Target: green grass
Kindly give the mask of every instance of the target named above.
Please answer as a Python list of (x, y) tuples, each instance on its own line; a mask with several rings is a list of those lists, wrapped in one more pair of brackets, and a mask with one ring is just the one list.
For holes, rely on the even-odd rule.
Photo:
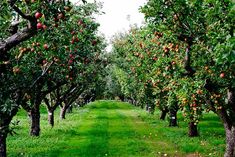
[(159, 120), (159, 113), (151, 115), (140, 109), (134, 107), (126, 103), (111, 101), (98, 101), (88, 105), (82, 109), (76, 110), (71, 114), (67, 114), (66, 120), (62, 121), (59, 120), (59, 111), (56, 111), (55, 123), (55, 127), (51, 128), (47, 123), (47, 114), (46, 109), (42, 107), (41, 124), (41, 136), (37, 138), (30, 137), (28, 134), (29, 124), (25, 111), (20, 111), (15, 119), (21, 121), (15, 132), (19, 134), (8, 137), (8, 156), (22, 156), (43, 157), (47, 156), (54, 157), (60, 156), (83, 157), (103, 157), (107, 156), (114, 157), (144, 157), (169, 156), (186, 156), (190, 157), (195, 156), (212, 156), (216, 157), (223, 156), (225, 145), (224, 131), (222, 125), (217, 117), (211, 113), (205, 115), (199, 125), (200, 137), (192, 138), (187, 137), (187, 124), (179, 114), (179, 127), (174, 128), (168, 127), (168, 122)]

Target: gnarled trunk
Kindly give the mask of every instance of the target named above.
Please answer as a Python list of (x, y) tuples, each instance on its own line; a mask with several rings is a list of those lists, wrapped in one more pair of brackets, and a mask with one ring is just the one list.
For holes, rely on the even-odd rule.
[(198, 131), (197, 126), (194, 122), (189, 122), (189, 129), (188, 136), (191, 137), (195, 137), (199, 135)]
[(33, 136), (39, 136), (40, 134), (40, 105), (36, 104), (35, 105), (31, 110), (30, 112), (31, 120), (31, 124), (30, 135)]
[(232, 126), (231, 129), (227, 128), (226, 129), (226, 150), (224, 156), (225, 157), (235, 157), (235, 126)]
[(6, 157), (6, 140), (7, 136), (6, 133), (2, 132), (2, 130), (0, 130), (0, 157)]
[(4, 117), (0, 117), (0, 157), (6, 157), (6, 141), (7, 135), (9, 131), (9, 125), (12, 119), (12, 118), (16, 113), (18, 109), (14, 110), (16, 111), (12, 111), (15, 112), (14, 115), (0, 115)]
[[(224, 124), (224, 126), (226, 134), (226, 150), (224, 156), (225, 157), (235, 157), (235, 125), (234, 118), (232, 117), (228, 118), (226, 111), (222, 110), (222, 112), (220, 112), (220, 116)], [(231, 109), (231, 110), (230, 116), (235, 114), (235, 89), (229, 87), (227, 95), (228, 99), (228, 104)]]
[(6, 157), (6, 153), (7, 155), (6, 150), (7, 152), (6, 147), (6, 143), (7, 135), (9, 132), (9, 126), (12, 119), (16, 114), (18, 111), (18, 107), (17, 107), (13, 109), (11, 113), (11, 115), (5, 114), (7, 115), (2, 115), (1, 113), (0, 118), (0, 157)]

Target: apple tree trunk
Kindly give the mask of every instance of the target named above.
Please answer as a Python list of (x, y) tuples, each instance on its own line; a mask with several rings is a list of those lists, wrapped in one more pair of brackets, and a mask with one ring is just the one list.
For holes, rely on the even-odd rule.
[(30, 110), (31, 122), (30, 135), (33, 136), (39, 136), (40, 134), (40, 106), (39, 104), (35, 104), (33, 108)]
[(52, 109), (50, 110), (48, 110), (48, 122), (51, 126), (52, 128), (54, 125), (54, 110)]
[(226, 128), (226, 148), (225, 152), (224, 157), (235, 157), (235, 126), (232, 126), (231, 129)]
[(189, 122), (188, 126), (189, 126), (188, 136), (191, 137), (197, 137), (199, 135), (198, 131), (197, 124), (196, 124), (193, 122)]
[(18, 107), (16, 108), (14, 108), (11, 113), (11, 115), (5, 114), (1, 115), (3, 114), (0, 114), (0, 157), (6, 157), (7, 152), (6, 147), (6, 143), (7, 135), (9, 132), (9, 126), (12, 119), (16, 114), (18, 111)]
[(66, 109), (66, 105), (64, 105), (61, 109), (60, 114), (60, 118), (61, 120), (65, 119)]
[(161, 110), (160, 120), (161, 118), (161, 120), (165, 120), (166, 116), (168, 112), (168, 110)]
[(177, 121), (177, 111), (171, 110), (170, 109), (169, 116), (169, 125), (170, 127), (174, 127), (178, 126)]
[(6, 157), (6, 142), (7, 134), (5, 133), (4, 132), (1, 128), (0, 133), (0, 157)]
[(221, 111), (220, 116), (223, 122), (226, 134), (226, 148), (225, 152), (224, 157), (235, 157), (235, 115), (235, 89), (233, 88), (229, 88), (227, 93), (228, 103), (229, 108), (230, 106), (229, 115), (230, 115), (228, 118), (228, 114), (223, 109), (222, 112)]
[(6, 157), (6, 141), (7, 135), (9, 131), (9, 126), (12, 119), (12, 116), (8, 115), (0, 115), (3, 117), (0, 117), (0, 157)]

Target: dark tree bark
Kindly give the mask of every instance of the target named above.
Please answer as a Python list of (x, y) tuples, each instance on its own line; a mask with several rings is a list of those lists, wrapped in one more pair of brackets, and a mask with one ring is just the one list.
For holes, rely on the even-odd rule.
[(49, 110), (48, 113), (48, 122), (51, 126), (52, 128), (54, 125), (54, 110)]
[[(37, 82), (36, 91), (34, 91), (34, 100), (32, 100), (33, 103), (33, 107), (30, 109), (29, 114), (31, 117), (31, 126), (30, 135), (33, 136), (39, 136), (40, 134), (40, 106), (43, 100), (46, 100), (46, 95), (60, 87), (66, 83), (62, 82), (61, 82), (55, 85), (56, 86), (52, 86), (46, 91), (42, 91), (42, 89), (44, 85), (45, 81), (40, 78)], [(53, 107), (48, 109), (50, 109), (54, 111), (56, 108), (56, 106)], [(23, 108), (27, 109), (27, 106)], [(47, 101), (45, 101), (47, 105)]]
[(44, 101), (47, 107), (48, 115), (48, 122), (50, 126), (51, 124), (51, 127), (54, 127), (54, 112), (59, 105), (60, 105), (60, 101), (58, 99), (54, 106), (50, 104), (49, 100), (46, 98), (44, 98)]
[(4, 133), (0, 133), (0, 157), (6, 157), (6, 141), (7, 135)]
[(30, 135), (33, 136), (39, 136), (40, 134), (40, 104), (35, 104), (33, 108), (31, 109), (30, 114), (31, 118), (31, 122)]
[(9, 126), (13, 116), (15, 116), (18, 110), (18, 108), (17, 108), (12, 111), (12, 115), (3, 115), (3, 117), (0, 117), (0, 157), (6, 157), (6, 141), (7, 135), (9, 132)]
[(184, 67), (187, 73), (186, 74), (186, 75), (190, 76), (194, 76), (192, 75), (196, 72), (191, 66), (191, 53), (190, 52), (192, 43), (190, 43), (193, 41), (191, 41), (187, 43), (189, 44), (188, 45), (186, 49), (184, 63)]
[(174, 127), (178, 126), (177, 121), (177, 111), (174, 111), (170, 110), (169, 113), (169, 126)]
[(235, 157), (235, 126), (232, 126), (231, 129), (226, 128), (226, 150), (224, 156), (225, 157)]
[[(216, 110), (214, 105), (212, 101), (208, 100), (205, 101), (220, 118), (223, 123), (226, 135), (226, 148), (225, 152), (224, 157), (235, 157), (235, 123), (234, 119), (235, 111), (235, 89), (230, 87), (228, 88), (227, 97), (228, 103), (226, 106), (229, 108), (227, 109), (226, 110), (223, 106), (221, 110)], [(206, 80), (205, 88), (212, 94), (217, 92), (216, 91), (221, 87), (209, 80)]]
[(77, 85), (73, 88), (72, 88), (70, 92), (64, 96), (63, 100), (64, 104), (61, 108), (60, 114), (60, 118), (61, 120), (65, 119), (65, 115), (67, 110), (69, 106), (71, 106), (74, 101), (76, 101), (76, 100), (84, 91), (85, 86), (82, 86), (82, 88), (78, 88), (78, 85)]
[(120, 95), (119, 97), (122, 102), (124, 102), (125, 96), (124, 95)]
[(177, 119), (177, 113), (179, 109), (178, 102), (176, 95), (174, 92), (170, 92), (168, 95), (168, 106), (167, 104), (168, 108), (167, 108), (169, 111), (169, 125), (170, 127), (174, 127), (178, 126)]
[(18, 108), (17, 108), (12, 111), (12, 115), (3, 115), (3, 117), (0, 117), (0, 157), (6, 157), (6, 141), (7, 135), (9, 132), (9, 126), (13, 116), (16, 115), (16, 114), (18, 110)]
[[(224, 110), (222, 109), (221, 113), (220, 111), (220, 116), (224, 124), (224, 126), (226, 133), (226, 150), (224, 156), (225, 157), (235, 157), (235, 123), (233, 118), (228, 116), (228, 113)], [(233, 114), (234, 117), (235, 111), (235, 89), (229, 87), (227, 95), (228, 99), (228, 104), (230, 108), (230, 114)]]
[(4, 114), (0, 113), (0, 157), (6, 157), (6, 141), (7, 135), (9, 132), (9, 126), (11, 121), (13, 117), (17, 114), (19, 107), (18, 107), (21, 102), (22, 98), (22, 94), (21, 91), (16, 91), (16, 97), (12, 98), (16, 100), (16, 102), (15, 100), (17, 106), (12, 109), (10, 114)]
[(1, 116), (0, 123), (0, 157), (6, 157), (6, 142), (7, 134), (9, 129), (9, 125), (12, 118), (2, 118)]
[(167, 110), (161, 110), (160, 120), (161, 118), (161, 120), (165, 120), (166, 116), (169, 111)]
[(195, 122), (189, 122), (189, 129), (188, 136), (191, 137), (197, 137), (199, 135), (197, 127), (198, 126), (193, 123)]
[(218, 114), (221, 119), (222, 119), (225, 130), (226, 136), (226, 148), (225, 152), (224, 157), (234, 157), (235, 155), (235, 125), (233, 124), (232, 123), (229, 118), (225, 110), (223, 108)]

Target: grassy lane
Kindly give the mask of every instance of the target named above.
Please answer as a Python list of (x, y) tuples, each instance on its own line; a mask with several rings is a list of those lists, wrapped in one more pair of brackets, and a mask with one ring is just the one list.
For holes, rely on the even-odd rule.
[[(188, 157), (205, 156), (222, 156), (224, 149), (224, 135), (223, 128), (214, 115), (209, 115), (208, 117), (204, 117), (205, 121), (202, 122), (202, 127), (200, 128), (201, 136), (196, 138), (188, 138), (186, 134), (187, 130), (186, 124), (180, 116), (180, 127), (174, 128), (169, 128), (167, 125), (167, 121), (161, 121), (157, 120), (159, 115), (149, 115), (144, 111), (134, 107), (126, 103), (111, 101), (99, 101), (90, 104), (83, 108), (75, 111), (73, 114), (68, 114), (66, 120), (60, 122), (59, 117), (56, 117), (55, 127), (53, 129), (49, 127), (46, 120), (47, 118), (46, 110), (42, 107), (42, 119), (42, 135), (38, 138), (32, 138), (28, 136), (28, 120), (25, 112), (21, 111), (16, 118), (20, 123), (16, 130), (18, 134), (8, 139), (9, 156), (15, 157), (22, 156), (42, 157), (46, 156), (55, 157), (59, 156), (64, 157), (70, 156), (73, 157), (104, 157), (108, 156), (113, 157), (149, 157), (174, 156), (179, 157), (184, 156)], [(59, 115), (58, 110), (56, 115)], [(210, 134), (214, 136), (207, 136)]]

